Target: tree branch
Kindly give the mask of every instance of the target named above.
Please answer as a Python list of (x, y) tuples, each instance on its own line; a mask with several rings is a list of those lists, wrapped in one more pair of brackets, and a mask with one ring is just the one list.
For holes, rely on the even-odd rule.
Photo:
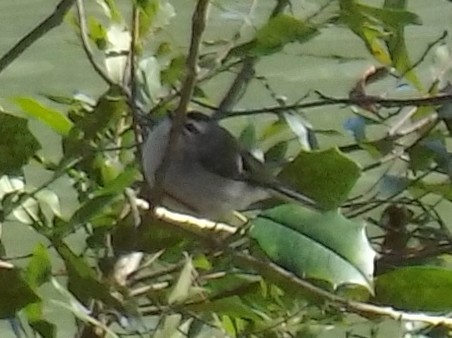
[(412, 313), (396, 310), (391, 307), (380, 306), (373, 304), (349, 300), (320, 288), (306, 281), (301, 279), (273, 263), (256, 258), (246, 254), (232, 251), (231, 254), (241, 263), (256, 270), (264, 276), (268, 276), (273, 279), (277, 278), (287, 283), (287, 282), (329, 302), (334, 306), (365, 317), (376, 317), (374, 316), (387, 317), (399, 321), (413, 321), (422, 322), (433, 326), (442, 325), (452, 329), (452, 318), (441, 316), (427, 315), (419, 313)]
[(29, 47), (40, 38), (52, 29), (60, 25), (62, 22), (65, 15), (74, 4), (75, 0), (61, 0), (56, 7), (53, 13), (50, 15), (39, 24), (34, 29), (21, 39), (5, 54), (1, 57), (0, 62), (0, 73), (6, 68), (17, 58)]
[(315, 101), (304, 103), (281, 106), (275, 106), (249, 110), (240, 110), (230, 111), (223, 117), (226, 118), (240, 116), (245, 116), (269, 113), (274, 114), (279, 114), (289, 110), (296, 110), (312, 108), (335, 105), (353, 105), (376, 104), (385, 108), (390, 108), (412, 106), (422, 106), (441, 105), (452, 102), (452, 94), (440, 95), (421, 98), (403, 99), (388, 99), (375, 96), (365, 96), (357, 98), (335, 98), (326, 96), (317, 92), (321, 96), (322, 100)]
[[(215, 119), (220, 119), (226, 116), (226, 112), (232, 108), (237, 102), (244, 93), (248, 85), (252, 79), (255, 73), (254, 68), (255, 63), (260, 59), (258, 57), (246, 56), (242, 62), (242, 66), (239, 72), (220, 103), (217, 110), (213, 115)], [(281, 13), (289, 4), (290, 6), (290, 1), (286, 0), (277, 0), (277, 2), (271, 13), (270, 18), (274, 17)]]
[(197, 66), (200, 46), (202, 41), (202, 37), (206, 26), (207, 16), (209, 4), (209, 0), (198, 0), (198, 2), (192, 18), (192, 30), (190, 47), (186, 65), (186, 76), (181, 91), (181, 95), (179, 104), (176, 110), (165, 153), (161, 163), (156, 172), (156, 183), (151, 193), (154, 205), (158, 205), (162, 197), (163, 191), (162, 186), (166, 171), (169, 166), (172, 154), (174, 150), (177, 140), (185, 122), (186, 112), (194, 90), (197, 74)]

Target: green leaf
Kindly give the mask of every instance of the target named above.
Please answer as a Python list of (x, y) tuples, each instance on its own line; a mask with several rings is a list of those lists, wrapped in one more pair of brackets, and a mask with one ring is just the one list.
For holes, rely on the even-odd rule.
[(284, 160), (286, 154), (288, 149), (288, 142), (286, 141), (282, 141), (277, 143), (268, 149), (265, 153), (265, 163), (269, 163), (273, 162), (274, 163), (278, 163)]
[(83, 303), (93, 299), (98, 299), (104, 301), (106, 304), (118, 306), (118, 301), (111, 296), (109, 292), (109, 285), (100, 281), (97, 277), (95, 272), (82, 257), (78, 257), (74, 253), (64, 242), (57, 240), (53, 242), (55, 249), (63, 260), (65, 264), (68, 276), (68, 289), (77, 299)]
[(107, 32), (103, 25), (94, 17), (90, 16), (89, 18), (88, 16), (88, 26), (89, 36), (90, 38), (96, 45), (100, 50), (104, 50), (106, 48), (107, 44)]
[(353, 187), (360, 176), (361, 170), (359, 166), (336, 148), (323, 151), (302, 152), (289, 164), (282, 170), (279, 176), (282, 180), (291, 183), (296, 188), (304, 194), (313, 199), (321, 206), (328, 209), (332, 209), (338, 206), (345, 201), (350, 191)]
[(35, 293), (28, 283), (23, 278), (19, 270), (15, 268), (10, 268), (0, 267), (0, 319), (3, 319), (13, 317), (17, 311), (29, 304), (39, 302), (40, 300), (39, 296)]
[(281, 14), (272, 18), (262, 27), (256, 33), (255, 39), (250, 42), (237, 47), (230, 52), (235, 55), (241, 55), (260, 56), (272, 54), (282, 50), (286, 44), (294, 42), (304, 43), (304, 42), (308, 41), (318, 34), (318, 29), (292, 16)]
[(253, 220), (250, 232), (251, 237), (255, 239), (266, 254), (273, 261), (301, 277), (313, 278), (327, 281), (336, 287), (342, 284), (359, 284), (372, 291), (373, 265), (375, 254), (368, 241), (365, 234), (364, 225), (353, 222), (343, 217), (339, 212), (333, 211), (321, 214), (297, 205), (286, 204), (266, 211)]
[(43, 338), (55, 338), (57, 337), (56, 332), (56, 327), (54, 324), (49, 322), (45, 320), (37, 320), (29, 323), (31, 328), (36, 332)]
[(131, 186), (135, 182), (136, 182), (139, 177), (139, 171), (135, 168), (128, 168), (123, 171), (112, 180), (107, 183), (105, 187), (94, 192), (95, 197), (111, 195), (116, 195), (122, 193), (126, 188)]
[(411, 24), (421, 24), (420, 18), (415, 14), (404, 10), (406, 3), (393, 3), (385, 2), (385, 9), (374, 9), (372, 14), (377, 18), (381, 19), (386, 24), (392, 28), (389, 29), (391, 33), (387, 39), (387, 44), (389, 52), (391, 56), (393, 65), (399, 73), (404, 75), (417, 89), (422, 90), (423, 87), (412, 66), (408, 53), (408, 49), (405, 42), (405, 37), (404, 26)]
[(411, 266), (413, 267), (400, 268), (380, 276), (376, 280), (375, 286), (376, 290), (376, 301), (403, 309), (414, 311), (449, 311), (452, 307), (452, 294), (450, 291), (452, 283), (452, 270), (443, 268), (428, 266)]
[(85, 202), (79, 209), (75, 211), (69, 222), (70, 225), (77, 225), (85, 223), (90, 221), (97, 215), (105, 209), (112, 201), (119, 196), (108, 194), (110, 195), (102, 195), (93, 198)]
[(40, 146), (37, 140), (29, 130), (27, 125), (28, 121), (25, 119), (17, 117), (1, 112), (0, 113), (0, 176), (4, 174), (11, 174), (16, 172), (21, 169), (40, 148)]
[(60, 112), (51, 108), (46, 107), (37, 101), (33, 99), (26, 97), (18, 97), (12, 100), (21, 108), (23, 112), (29, 116), (37, 119), (45, 124), (61, 135), (67, 136), (69, 132), (72, 127), (72, 122), (64, 115)]
[(43, 311), (43, 302), (33, 303), (28, 305), (25, 309), (25, 313), (30, 327), (42, 337), (45, 338), (52, 338), (56, 337), (56, 326), (53, 324), (43, 319), (44, 314)]
[(51, 274), (51, 265), (50, 258), (48, 253), (48, 249), (40, 242), (34, 249), (32, 257), (29, 262), (26, 271), (26, 278), (32, 288), (36, 288), (50, 280)]

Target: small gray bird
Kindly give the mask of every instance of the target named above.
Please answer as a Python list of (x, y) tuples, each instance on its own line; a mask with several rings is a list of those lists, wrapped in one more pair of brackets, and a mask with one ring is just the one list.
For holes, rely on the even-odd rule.
[[(285, 186), (266, 170), (265, 165), (242, 148), (234, 137), (214, 120), (199, 112), (191, 112), (187, 114), (185, 123), (175, 145), (162, 185), (164, 192), (162, 205), (171, 210), (213, 220), (219, 220), (235, 211), (244, 210), (254, 203), (275, 196), (300, 202), (316, 209), (316, 203), (307, 197)], [(172, 117), (166, 117), (150, 131), (142, 150), (144, 172), (146, 180), (151, 188), (155, 185), (155, 174), (161, 163), (166, 149), (172, 124)]]

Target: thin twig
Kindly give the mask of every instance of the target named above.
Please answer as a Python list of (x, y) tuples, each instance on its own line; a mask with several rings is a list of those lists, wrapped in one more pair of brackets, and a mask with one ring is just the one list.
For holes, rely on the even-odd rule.
[(0, 73), (7, 67), (17, 58), (29, 47), (40, 38), (52, 29), (58, 26), (62, 23), (64, 17), (69, 10), (72, 6), (76, 0), (61, 0), (55, 8), (54, 12), (45, 19), (40, 23), (30, 32), (16, 43), (8, 52), (1, 57), (0, 62)]
[(111, 79), (106, 71), (94, 60), (94, 56), (89, 43), (88, 38), (84, 7), (83, 0), (76, 0), (77, 13), (78, 17), (80, 32), (80, 37), (82, 44), (82, 46), (89, 61), (93, 68), (97, 73), (108, 85), (113, 86), (117, 86), (121, 87), (125, 89), (120, 83), (116, 83)]
[(389, 99), (376, 96), (365, 96), (358, 98), (339, 98), (329, 97), (322, 94), (322, 100), (321, 100), (298, 104), (287, 105), (283, 107), (279, 106), (275, 106), (249, 110), (241, 110), (229, 111), (227, 115), (224, 118), (240, 116), (245, 116), (261, 114), (279, 114), (288, 110), (296, 110), (320, 107), (334, 105), (353, 105), (376, 104), (386, 108), (413, 106), (424, 106), (441, 105), (452, 102), (452, 94), (432, 96), (423, 98), (401, 99)]
[[(255, 63), (260, 59), (254, 56), (245, 56), (242, 62), (242, 66), (240, 70), (219, 105), (218, 109), (213, 116), (216, 119), (220, 119), (226, 116), (226, 112), (230, 110), (237, 102), (240, 98), (245, 92), (247, 87), (252, 79), (255, 73), (254, 68)], [(276, 4), (271, 13), (270, 18), (272, 18), (283, 12), (286, 7), (290, 5), (290, 1), (286, 0), (278, 0)]]
[(129, 105), (132, 111), (132, 123), (134, 131), (135, 143), (138, 145), (136, 151), (136, 158), (141, 159), (142, 157), (142, 151), (141, 147), (142, 141), (142, 134), (140, 125), (138, 122), (138, 111), (136, 103), (137, 93), (136, 72), (136, 55), (137, 43), (139, 36), (139, 10), (136, 4), (137, 3), (133, 3), (132, 20), (131, 42), (130, 46), (129, 69), (129, 75), (131, 91), (131, 95), (129, 99)]
[(155, 175), (156, 183), (151, 193), (154, 205), (158, 205), (163, 195), (163, 191), (162, 187), (166, 171), (169, 166), (179, 135), (185, 122), (186, 112), (194, 90), (197, 74), (197, 66), (200, 46), (202, 41), (202, 37), (206, 26), (207, 16), (209, 4), (209, 0), (198, 0), (198, 2), (192, 18), (192, 30), (190, 47), (186, 65), (186, 76), (181, 91), (180, 101), (172, 121), (172, 125), (165, 154), (160, 165), (157, 169)]
[(435, 40), (427, 45), (427, 47), (423, 53), (415, 63), (410, 67), (402, 74), (401, 73), (401, 77), (404, 77), (406, 74), (414, 69), (422, 63), (432, 48), (439, 43), (447, 38), (448, 34), (448, 30), (445, 30), (440, 37)]

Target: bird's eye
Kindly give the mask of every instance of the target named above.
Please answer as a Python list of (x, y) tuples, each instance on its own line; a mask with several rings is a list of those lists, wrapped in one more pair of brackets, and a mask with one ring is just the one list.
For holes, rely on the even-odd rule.
[(201, 132), (195, 122), (191, 121), (187, 121), (184, 126), (185, 130), (192, 134), (200, 134)]

